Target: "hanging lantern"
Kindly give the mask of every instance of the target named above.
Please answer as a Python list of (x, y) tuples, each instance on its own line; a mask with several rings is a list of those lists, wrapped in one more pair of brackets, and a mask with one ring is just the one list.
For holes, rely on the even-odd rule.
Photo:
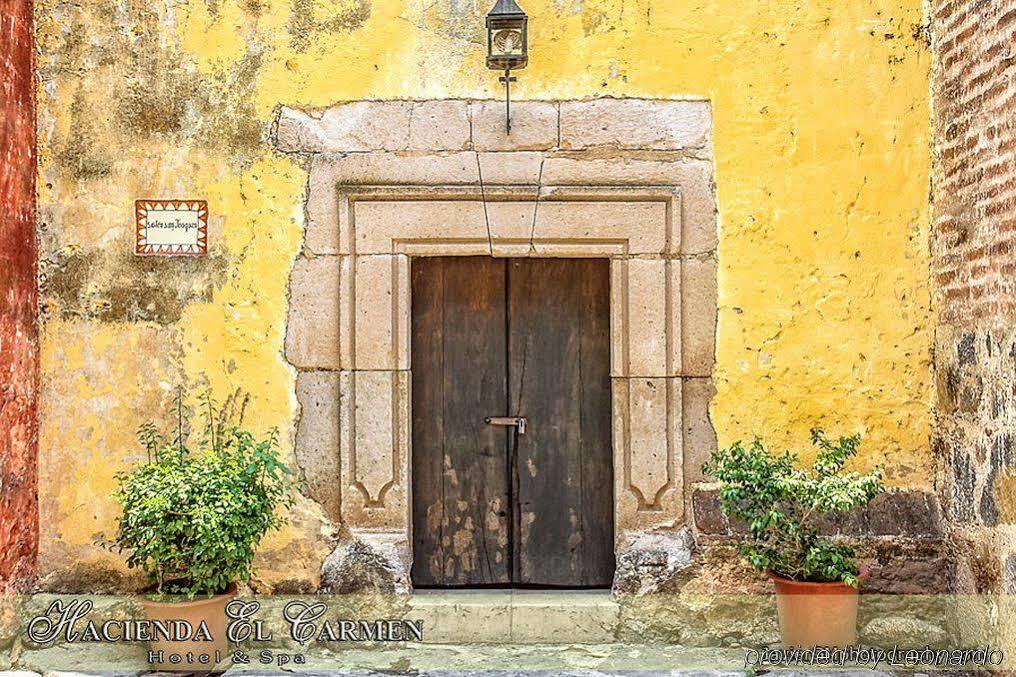
[(515, 0), (498, 0), (486, 17), (488, 50), (486, 62), (489, 69), (502, 71), (520, 70), (528, 64), (528, 17)]
[(510, 105), (510, 85), (517, 79), (511, 75), (511, 71), (525, 68), (528, 63), (528, 17), (514, 0), (498, 0), (486, 17), (487, 38), (488, 48), (486, 60), (487, 68), (504, 72), (499, 79), (505, 86), (506, 108), (506, 130), (509, 135), (511, 130)]

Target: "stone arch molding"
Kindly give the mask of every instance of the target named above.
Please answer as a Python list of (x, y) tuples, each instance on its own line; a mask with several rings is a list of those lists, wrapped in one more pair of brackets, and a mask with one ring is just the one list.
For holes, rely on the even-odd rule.
[(407, 571), (410, 559), (410, 268), (414, 257), (440, 255), (489, 255), (497, 257), (601, 257), (610, 258), (615, 530), (620, 572), (626, 555), (640, 544), (680, 532), (689, 503), (686, 488), (716, 443), (708, 415), (715, 347), (717, 227), (709, 103), (698, 100), (599, 99), (578, 101), (514, 103), (512, 134), (505, 136), (502, 101), (357, 101), (314, 112), (282, 107), (273, 134), (278, 150), (309, 157), (304, 247), (291, 272), (285, 357), (298, 371), (296, 389), (301, 408), (295, 450), (313, 497), (358, 538), (397, 553)]

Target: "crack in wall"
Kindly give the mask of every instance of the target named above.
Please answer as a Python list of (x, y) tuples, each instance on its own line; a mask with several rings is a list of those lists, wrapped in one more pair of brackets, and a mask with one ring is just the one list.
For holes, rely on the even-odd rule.
[(485, 223), (488, 243), (488, 251), (489, 255), (493, 256), (493, 247), (487, 203), (485, 184), (483, 177), (482, 168), (479, 156), (479, 152), (474, 151), (474, 155), (476, 160), (477, 170)]
[(541, 157), (539, 172), (537, 181), (534, 208), (530, 234), (529, 243), (529, 251), (535, 254), (535, 232), (537, 221), (538, 211), (540, 204), (542, 192), (543, 180), (543, 174), (546, 156)]

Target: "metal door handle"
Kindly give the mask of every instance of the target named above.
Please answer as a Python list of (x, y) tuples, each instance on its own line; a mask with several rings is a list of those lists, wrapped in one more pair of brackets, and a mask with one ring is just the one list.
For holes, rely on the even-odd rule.
[(515, 426), (517, 429), (520, 435), (525, 434), (527, 422), (527, 418), (515, 416), (517, 417), (487, 417), (484, 419), (486, 423), (490, 425), (507, 426)]

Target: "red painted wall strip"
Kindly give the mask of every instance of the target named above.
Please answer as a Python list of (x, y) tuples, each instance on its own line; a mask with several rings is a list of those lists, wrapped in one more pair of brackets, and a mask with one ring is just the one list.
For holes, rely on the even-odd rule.
[(0, 0), (0, 592), (23, 592), (35, 580), (38, 545), (37, 449), (38, 413), (38, 325), (37, 244), (35, 226), (36, 135), (35, 126), (35, 54), (32, 0)]

